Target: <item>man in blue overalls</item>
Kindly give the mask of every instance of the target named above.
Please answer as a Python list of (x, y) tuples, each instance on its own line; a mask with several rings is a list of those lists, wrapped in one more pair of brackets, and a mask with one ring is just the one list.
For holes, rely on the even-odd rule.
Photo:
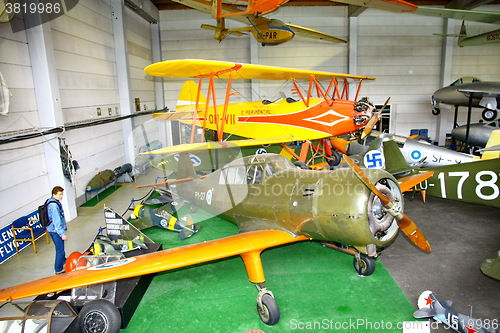
[[(65, 272), (64, 266), (66, 259), (64, 241), (68, 240), (66, 233), (67, 227), (61, 202), (64, 189), (59, 186), (55, 186), (52, 190), (52, 197), (48, 199), (46, 203), (47, 205), (48, 217), (51, 222), (46, 228), (50, 235), (54, 243), (56, 251), (55, 262), (54, 266), (56, 274), (60, 274)], [(49, 204), (54, 202), (57, 204)]]

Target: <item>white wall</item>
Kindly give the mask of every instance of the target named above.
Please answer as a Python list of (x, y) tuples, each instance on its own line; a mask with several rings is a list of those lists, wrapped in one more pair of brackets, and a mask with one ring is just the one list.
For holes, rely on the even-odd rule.
[[(108, 0), (90, 0), (81, 2), (69, 12), (45, 24), (49, 29), (52, 42), (64, 124), (102, 119), (110, 116), (120, 114), (111, 4)], [(0, 198), (3, 207), (0, 213), (0, 227), (10, 224), (15, 219), (31, 212), (50, 195), (51, 188), (55, 185), (49, 183), (41, 137), (0, 145)], [(24, 30), (16, 33), (12, 32), (11, 24), (0, 24), (0, 69), (12, 93), (9, 115), (0, 117), (0, 137), (5, 138), (6, 132), (38, 128), (40, 124), (26, 34)], [(78, 161), (81, 168), (77, 172), (74, 188), (65, 190), (75, 192), (78, 206), (83, 202), (85, 187), (89, 180), (99, 171), (118, 167), (125, 163), (123, 129), (121, 121), (66, 131), (60, 135), (67, 143), (74, 159)], [(127, 9), (126, 18), (132, 93), (142, 99), (140, 103), (150, 109), (154, 108), (154, 89), (152, 80), (146, 77), (142, 69), (151, 62), (151, 41), (149, 24), (133, 12)], [(151, 125), (151, 115), (144, 115), (131, 120), (140, 128), (133, 133), (136, 152), (144, 143), (142, 132), (145, 128), (150, 141), (158, 139), (158, 129)], [(51, 139), (49, 149), (58, 149), (58, 140)], [(22, 17), (15, 17), (16, 23), (23, 24)], [(101, 108), (101, 115), (97, 115), (97, 108)]]
[[(0, 215), (0, 227), (8, 224), (20, 216), (36, 210), (36, 205), (26, 205), (50, 192), (45, 163), (41, 138), (37, 138), (14, 143), (0, 145), (0, 199), (2, 203), (2, 211)], [(0, 133), (15, 133), (22, 130), (31, 130), (39, 127), (39, 122), (33, 81), (33, 77), (27, 42), (26, 34), (24, 30), (14, 33), (10, 24), (0, 24), (0, 70), (12, 94), (10, 101), (10, 112), (5, 116), (0, 116)], [(15, 17), (13, 23), (17, 25), (24, 25), (21, 17)], [(7, 134), (1, 138), (8, 138)]]

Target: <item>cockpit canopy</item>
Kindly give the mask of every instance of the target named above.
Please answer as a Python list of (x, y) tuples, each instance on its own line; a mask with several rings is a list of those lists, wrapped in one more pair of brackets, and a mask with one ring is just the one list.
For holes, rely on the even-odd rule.
[(462, 77), (453, 82), (450, 86), (455, 86), (463, 84), (470, 83), (481, 82), (481, 80), (477, 78), (473, 77)]
[(290, 160), (283, 156), (278, 154), (260, 154), (258, 155), (247, 156), (233, 161), (222, 168), (219, 180), (219, 184), (227, 184), (231, 185), (244, 184), (261, 184), (265, 178), (268, 178), (276, 173), (296, 168)]

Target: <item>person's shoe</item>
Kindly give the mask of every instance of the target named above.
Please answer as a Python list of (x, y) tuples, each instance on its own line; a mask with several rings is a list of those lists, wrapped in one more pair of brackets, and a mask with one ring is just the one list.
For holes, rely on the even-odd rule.
[(65, 273), (65, 270), (64, 269), (60, 271), (55, 273), (55, 275), (59, 275)]

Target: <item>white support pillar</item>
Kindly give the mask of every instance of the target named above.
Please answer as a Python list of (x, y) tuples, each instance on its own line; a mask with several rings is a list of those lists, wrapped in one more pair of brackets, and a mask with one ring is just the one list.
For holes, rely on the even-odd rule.
[[(36, 99), (40, 124), (41, 128), (51, 128), (64, 126), (64, 122), (56, 70), (51, 28), (50, 22), (43, 24), (39, 24), (41, 21), (39, 16), (30, 13), (24, 16), (25, 23), (30, 21), (32, 28), (26, 30), (29, 54), (31, 62)], [(71, 182), (64, 176), (61, 163), (59, 143), (56, 135), (50, 135), (45, 136), (46, 140), (43, 145), (48, 179), (50, 188), (46, 189), (49, 194), (54, 186), (61, 186), (66, 190), (62, 200), (63, 207), (67, 221), (69, 221), (77, 217), (75, 201), (76, 195), (75, 190), (72, 186)]]
[[(348, 19), (348, 73), (352, 75), (356, 75), (358, 68), (357, 58), (358, 38), (358, 18), (354, 16), (349, 16)], [(349, 89), (349, 98), (354, 99), (356, 93), (357, 85), (353, 84), (350, 84)]]
[[(441, 69), (440, 78), (440, 88), (448, 85), (451, 81), (451, 73), (452, 63), (453, 47), (455, 39), (454, 38), (442, 37)], [(436, 129), (436, 136), (435, 141), (441, 146), (445, 144), (446, 136), (446, 132), (452, 130), (448, 127), (449, 109), (442, 109), (440, 115), (437, 116)], [(455, 20), (445, 19), (443, 21), (443, 34), (453, 34), (455, 26), (454, 21)]]
[[(161, 38), (161, 31), (159, 22), (151, 24), (152, 55), (153, 64), (162, 61)], [(161, 110), (166, 107), (165, 102), (164, 82), (162, 77), (154, 77), (155, 99), (156, 110)], [(172, 122), (167, 122), (157, 121), (158, 130), (159, 136), (165, 146), (172, 146)]]
[[(259, 64), (260, 61), (259, 56), (259, 44), (256, 40), (256, 39), (250, 36), (249, 38), (250, 46), (250, 63), (253, 64)], [(251, 80), (251, 95), (252, 101), (255, 101), (260, 99), (260, 80)]]
[(348, 73), (352, 75), (356, 75), (357, 71), (357, 65), (358, 31), (358, 21), (357, 17), (352, 17), (352, 16), (348, 18), (348, 34), (349, 38), (348, 43)]
[[(132, 94), (128, 56), (126, 29), (125, 23), (126, 19), (125, 5), (123, 0), (111, 0), (114, 44), (115, 48), (115, 56), (120, 108), (122, 115), (130, 115), (135, 112)], [(124, 153), (125, 161), (135, 166), (135, 148), (133, 133), (133, 120), (130, 118), (121, 121), (123, 130)]]

